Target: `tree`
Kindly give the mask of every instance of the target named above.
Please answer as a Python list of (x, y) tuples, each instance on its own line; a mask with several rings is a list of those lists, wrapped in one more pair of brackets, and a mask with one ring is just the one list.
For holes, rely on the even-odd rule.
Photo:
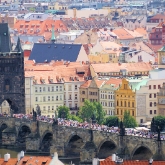
[(69, 119), (80, 122), (82, 122), (82, 119), (78, 116), (70, 114), (69, 117)]
[(104, 121), (105, 117), (105, 113), (100, 102), (93, 102), (93, 103), (96, 108), (96, 121), (100, 124), (102, 124)]
[(88, 121), (91, 119), (96, 119), (96, 121), (100, 124), (102, 124), (104, 120), (105, 113), (102, 108), (102, 105), (98, 102), (90, 102), (89, 100), (85, 100), (84, 104), (81, 108), (80, 106), (79, 116), (83, 121), (87, 120)]
[(125, 128), (133, 128), (137, 126), (137, 123), (133, 116), (131, 116), (129, 111), (125, 111), (124, 114), (123, 125), (124, 123)]
[(64, 118), (68, 119), (70, 114), (69, 113), (70, 109), (68, 107), (64, 106), (59, 106), (57, 110), (58, 112), (58, 117), (60, 118)]
[(156, 131), (159, 129), (157, 129), (159, 125), (160, 131), (162, 131), (165, 127), (165, 116), (163, 116), (159, 115), (159, 116), (154, 117), (154, 120)]
[(108, 127), (117, 126), (118, 128), (119, 124), (119, 120), (117, 116), (109, 116), (105, 118), (104, 124), (108, 126)]

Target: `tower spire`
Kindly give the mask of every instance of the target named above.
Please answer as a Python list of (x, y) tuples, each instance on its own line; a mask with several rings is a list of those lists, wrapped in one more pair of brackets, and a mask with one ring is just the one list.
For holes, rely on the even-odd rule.
[(21, 45), (21, 42), (19, 37), (18, 36), (17, 44), (14, 50), (14, 51), (19, 52), (23, 52)]
[(56, 39), (54, 29), (54, 25), (52, 25), (52, 34), (51, 39), (52, 43), (55, 43)]

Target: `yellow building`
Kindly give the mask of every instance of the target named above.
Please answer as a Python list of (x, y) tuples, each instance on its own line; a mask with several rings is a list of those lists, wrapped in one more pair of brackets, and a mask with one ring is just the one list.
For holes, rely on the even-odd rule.
[(158, 50), (158, 67), (161, 68), (165, 68), (165, 46), (163, 47), (162, 48)]
[(120, 117), (119, 118), (119, 119), (123, 119), (124, 115), (124, 113), (127, 109), (129, 111), (131, 116), (136, 117), (136, 108), (135, 93), (131, 88), (129, 85), (129, 81), (128, 81), (125, 79), (122, 80), (122, 85), (120, 86), (118, 90), (115, 91), (116, 105), (116, 116)]
[(119, 57), (115, 51), (115, 53), (113, 52), (101, 52), (103, 53), (94, 54), (96, 55), (90, 54), (88, 56), (89, 60), (91, 63), (95, 63), (93, 62), (98, 63), (106, 63), (110, 62), (114, 63), (118, 63)]
[(58, 2), (57, 1), (54, 5), (50, 4), (48, 7), (49, 10), (67, 10), (68, 8), (68, 6), (64, 4), (62, 4)]
[(101, 53), (96, 55), (90, 54), (88, 56), (89, 60), (91, 63), (95, 63), (93, 62), (98, 63), (105, 63), (109, 62), (109, 55), (104, 53), (104, 54)]

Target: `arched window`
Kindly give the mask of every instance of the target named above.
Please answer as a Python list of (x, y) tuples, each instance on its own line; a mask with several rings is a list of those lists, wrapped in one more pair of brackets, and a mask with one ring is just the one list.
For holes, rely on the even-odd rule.
[(128, 107), (130, 107), (130, 102), (128, 102)]
[(121, 107), (122, 105), (122, 100), (121, 102)]
[(117, 102), (117, 106), (119, 106), (118, 101)]
[(10, 91), (10, 81), (11, 80), (7, 79), (5, 81), (5, 86), (4, 90), (7, 92)]
[(126, 106), (126, 100), (125, 102), (125, 108)]

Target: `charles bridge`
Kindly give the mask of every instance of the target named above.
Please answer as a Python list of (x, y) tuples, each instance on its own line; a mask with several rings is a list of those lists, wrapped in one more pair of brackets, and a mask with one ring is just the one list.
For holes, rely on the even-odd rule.
[(81, 162), (86, 162), (91, 161), (93, 157), (106, 158), (114, 153), (123, 154), (127, 158), (136, 160), (145, 159), (150, 159), (153, 155), (157, 154), (158, 150), (160, 151), (160, 142), (161, 144), (161, 152), (164, 156), (165, 150), (165, 141), (158, 142), (157, 139), (152, 139), (128, 135), (122, 137), (114, 133), (93, 130), (74, 127), (68, 127), (40, 121), (36, 121), (11, 117), (0, 117), (0, 130), (1, 145), (6, 146), (11, 146), (16, 147), (21, 145), (26, 147), (26, 151), (31, 151), (47, 153), (53, 153), (57, 151), (60, 157), (80, 157)]

